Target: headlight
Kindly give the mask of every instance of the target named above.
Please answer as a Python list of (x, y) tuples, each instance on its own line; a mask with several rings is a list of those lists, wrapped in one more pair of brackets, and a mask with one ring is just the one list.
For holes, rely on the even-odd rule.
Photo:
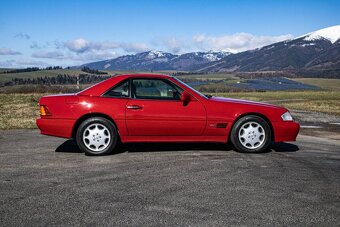
[(282, 120), (285, 121), (293, 121), (293, 119), (289, 111), (285, 112), (285, 113), (281, 115)]

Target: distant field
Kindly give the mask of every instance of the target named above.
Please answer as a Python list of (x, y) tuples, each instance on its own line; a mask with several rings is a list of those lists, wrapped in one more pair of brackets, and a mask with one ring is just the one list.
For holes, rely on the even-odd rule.
[(297, 79), (292, 79), (292, 80), (303, 83), (311, 85), (317, 86), (325, 90), (340, 91), (340, 79), (333, 79), (315, 78), (295, 78)]
[(233, 98), (243, 99), (257, 101), (263, 101), (283, 106), (289, 109), (312, 111), (338, 115), (340, 116), (340, 91), (303, 91), (299, 92), (279, 91), (273, 92), (248, 92), (226, 93), (212, 93), (212, 95)]
[(206, 79), (215, 80), (221, 80), (225, 79), (230, 80), (230, 79), (237, 80), (242, 80), (234, 74), (230, 73), (212, 73), (210, 74), (191, 74), (176, 76), (180, 79), (193, 79), (202, 80)]
[[(318, 91), (289, 92), (250, 92), (228, 93), (214, 93), (213, 95), (225, 97), (251, 100), (258, 101), (263, 101), (284, 106), (290, 109), (310, 111), (320, 112), (338, 115), (340, 116), (340, 91), (331, 91), (333, 92)], [(0, 129), (23, 128), (36, 128), (35, 120), (39, 115), (39, 110), (38, 101), (41, 96), (48, 95), (46, 94), (37, 93), (35, 94), (0, 94)]]

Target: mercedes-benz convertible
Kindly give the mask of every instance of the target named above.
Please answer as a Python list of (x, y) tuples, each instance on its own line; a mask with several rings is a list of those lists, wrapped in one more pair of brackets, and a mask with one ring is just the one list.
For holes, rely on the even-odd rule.
[(269, 104), (243, 100), (208, 96), (204, 95), (172, 76), (148, 74), (117, 75), (82, 91), (74, 94), (44, 96), (40, 100), (40, 116), (36, 122), (42, 134), (53, 136), (75, 139), (80, 149), (88, 155), (105, 155), (115, 151), (118, 143), (147, 142), (205, 142), (232, 143), (235, 149), (241, 152), (262, 152), (268, 149), (270, 142), (295, 141), (300, 127), (298, 123), (294, 121), (289, 111), (285, 108)]

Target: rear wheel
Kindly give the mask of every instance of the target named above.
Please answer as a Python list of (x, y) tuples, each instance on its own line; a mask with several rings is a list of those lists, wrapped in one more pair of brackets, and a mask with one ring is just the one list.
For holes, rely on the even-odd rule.
[(263, 152), (268, 149), (271, 139), (271, 131), (270, 127), (266, 121), (262, 118), (258, 116), (254, 115), (249, 115), (241, 118), (236, 122), (231, 132), (231, 141), (235, 148), (240, 152), (255, 153)]
[(117, 145), (118, 135), (117, 130), (115, 126), (112, 122), (105, 118), (99, 117), (94, 117), (87, 119), (81, 123), (77, 131), (76, 138), (77, 143), (80, 149), (85, 152), (86, 155), (106, 155), (112, 152)]

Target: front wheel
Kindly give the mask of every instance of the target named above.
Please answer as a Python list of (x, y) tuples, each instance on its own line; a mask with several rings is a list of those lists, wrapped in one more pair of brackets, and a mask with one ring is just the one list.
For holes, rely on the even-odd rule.
[(112, 122), (105, 118), (99, 117), (94, 117), (87, 119), (81, 123), (77, 131), (76, 137), (76, 141), (80, 149), (85, 152), (86, 155), (106, 155), (112, 152), (117, 145), (118, 135), (117, 130), (115, 126)]
[(231, 134), (231, 141), (234, 146), (237, 150), (241, 152), (252, 153), (257, 153), (264, 152), (269, 146), (271, 139), (271, 131), (270, 127), (266, 121), (262, 118), (258, 116), (254, 115), (249, 115), (241, 118), (236, 122), (232, 129)]

